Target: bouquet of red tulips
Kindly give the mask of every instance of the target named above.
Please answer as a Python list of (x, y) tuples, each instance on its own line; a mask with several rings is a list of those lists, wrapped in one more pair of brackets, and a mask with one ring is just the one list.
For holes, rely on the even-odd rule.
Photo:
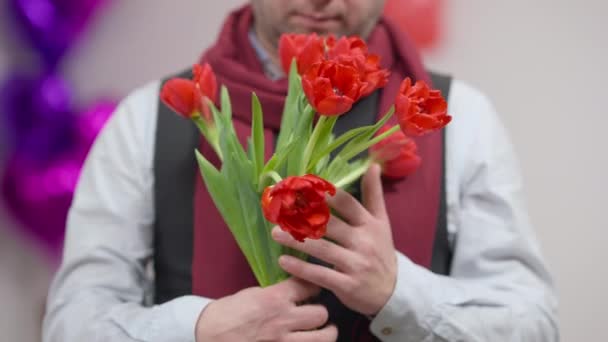
[[(352, 129), (336, 137), (332, 132), (338, 117), (348, 112), (357, 101), (387, 84), (389, 72), (380, 67), (379, 57), (368, 52), (365, 42), (357, 37), (327, 38), (311, 34), (289, 34), (280, 38), (279, 51), (283, 68), (289, 76), (289, 88), (284, 107), (280, 130), (274, 153), (269, 160), (265, 160), (264, 119), (263, 110), (256, 95), (252, 94), (252, 124), (246, 150), (239, 141), (232, 122), (231, 103), (227, 88), (221, 87), (219, 109), (214, 102), (217, 96), (217, 84), (210, 65), (194, 65), (193, 80), (175, 79), (166, 82), (161, 92), (161, 99), (177, 113), (192, 120), (221, 160), (221, 168), (216, 168), (199, 152), (195, 152), (204, 182), (218, 209), (245, 256), (261, 286), (268, 286), (288, 277), (276, 261), (281, 254), (290, 254), (302, 258), (306, 256), (275, 243), (270, 234), (272, 227), (277, 224), (297, 240), (323, 238), (331, 214), (325, 196), (335, 194), (337, 188), (346, 188), (364, 174), (372, 162), (381, 163), (385, 177), (395, 178), (407, 176), (422, 163), (416, 152), (416, 144), (407, 136), (418, 136), (441, 128), (450, 122), (446, 102), (438, 91), (430, 89), (422, 80), (413, 85), (409, 77), (404, 80), (396, 97), (395, 104), (376, 124)], [(390, 127), (385, 125), (396, 112), (400, 124)], [(371, 152), (365, 157), (357, 157), (368, 148)]]

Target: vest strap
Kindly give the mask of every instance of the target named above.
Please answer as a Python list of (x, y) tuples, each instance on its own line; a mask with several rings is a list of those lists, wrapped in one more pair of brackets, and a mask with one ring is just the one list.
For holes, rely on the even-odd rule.
[[(433, 249), (431, 269), (434, 273), (445, 275), (449, 275), (451, 268), (453, 255), (453, 251), (450, 245), (447, 226), (447, 203), (446, 180), (446, 136), (445, 138), (446, 130), (444, 129), (441, 131), (444, 149), (443, 158), (443, 176), (441, 180), (441, 189), (440, 202), (438, 212), (437, 226)], [(451, 76), (432, 72), (429, 72), (434, 88), (440, 90), (445, 99), (449, 100), (452, 78)]]
[[(154, 234), (155, 303), (159, 304), (180, 296), (192, 294), (192, 273), (194, 210), (193, 203), (197, 166), (193, 151), (198, 147), (200, 136), (197, 128), (190, 122), (181, 118), (162, 102), (159, 97), (157, 125), (155, 140), (154, 173), (154, 197), (155, 211)], [(192, 78), (192, 71), (188, 70), (174, 76), (188, 79)]]

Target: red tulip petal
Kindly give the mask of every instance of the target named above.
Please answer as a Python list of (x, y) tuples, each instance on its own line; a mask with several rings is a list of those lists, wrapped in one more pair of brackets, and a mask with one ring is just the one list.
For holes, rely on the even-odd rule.
[(346, 96), (335, 96), (335, 95), (321, 100), (316, 107), (318, 113), (322, 115), (333, 116), (337, 115), (341, 115), (347, 112), (352, 108), (354, 101)]
[(306, 217), (307, 222), (312, 226), (318, 226), (327, 224), (329, 217), (328, 213), (322, 211), (320, 212), (312, 213)]
[(160, 95), (162, 101), (175, 112), (186, 118), (190, 118), (195, 110), (196, 103), (195, 92), (196, 92), (194, 82), (183, 79), (175, 78), (166, 82), (163, 86)]
[(279, 45), (279, 54), (282, 66), (285, 73), (288, 75), (293, 58), (295, 58), (297, 53), (294, 44), (293, 39), (293, 35), (284, 34), (280, 36)]
[(273, 223), (277, 223), (280, 215), (281, 207), (281, 199), (277, 197), (273, 197), (270, 201), (266, 207), (264, 207), (264, 213), (267, 220)]
[(206, 63), (203, 67), (201, 78), (199, 82), (199, 86), (203, 94), (212, 100), (212, 102), (215, 102), (217, 97), (217, 80), (213, 70), (210, 65)]

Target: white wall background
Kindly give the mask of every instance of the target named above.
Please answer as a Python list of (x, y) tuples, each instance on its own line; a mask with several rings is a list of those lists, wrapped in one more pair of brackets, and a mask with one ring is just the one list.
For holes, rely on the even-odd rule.
[[(608, 341), (605, 310), (608, 303), (608, 251), (608, 225), (601, 215), (606, 205), (608, 157), (601, 138), (608, 125), (605, 90), (608, 83), (608, 19), (608, 2), (600, 0), (515, 0), (509, 1), (453, 0), (447, 1), (444, 43), (440, 49), (427, 53), (427, 63), (439, 70), (447, 71), (483, 89), (494, 101), (509, 129), (519, 153), (526, 182), (529, 208), (546, 256), (556, 278), (561, 302), (561, 327), (563, 341)], [(238, 0), (209, 1), (185, 0), (177, 2), (143, 0), (115, 1), (95, 23), (88, 38), (72, 55), (65, 69), (83, 103), (93, 100), (97, 95), (111, 94), (122, 96), (138, 85), (191, 64), (205, 47), (211, 43), (227, 10), (242, 2)], [(8, 38), (8, 44), (0, 45), (0, 75), (11, 67), (14, 46)], [(15, 329), (31, 329), (31, 322), (16, 319)], [(0, 30), (0, 37), (11, 37), (4, 25)], [(8, 331), (7, 341), (26, 340), (17, 338)], [(0, 293), (3, 308), (7, 296)]]

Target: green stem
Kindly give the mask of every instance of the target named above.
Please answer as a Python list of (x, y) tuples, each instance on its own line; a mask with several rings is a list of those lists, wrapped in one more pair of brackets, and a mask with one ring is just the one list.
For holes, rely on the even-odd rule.
[(274, 181), (275, 184), (280, 182), (282, 179), (280, 175), (275, 171), (272, 170), (262, 174), (260, 177), (258, 191), (262, 191), (266, 186), (266, 181), (270, 179)]
[(396, 132), (400, 130), (400, 125), (395, 125), (385, 132), (375, 137), (367, 142), (356, 147), (346, 153), (342, 158), (347, 161), (356, 156), (360, 153), (365, 150), (386, 138)]
[(341, 179), (337, 180), (334, 184), (336, 188), (344, 188), (352, 183), (361, 177), (367, 170), (371, 164), (371, 159), (368, 157), (364, 163), (360, 166), (349, 172), (346, 176)]
[(299, 175), (304, 175), (308, 167), (307, 167), (318, 139), (319, 135), (327, 121), (327, 116), (321, 116), (315, 126), (311, 136), (305, 148), (303, 158), (301, 162)]
[(192, 118), (193, 121), (207, 141), (209, 143), (220, 159), (223, 163), (223, 157), (219, 143), (219, 133), (214, 123), (207, 123), (200, 115)]

